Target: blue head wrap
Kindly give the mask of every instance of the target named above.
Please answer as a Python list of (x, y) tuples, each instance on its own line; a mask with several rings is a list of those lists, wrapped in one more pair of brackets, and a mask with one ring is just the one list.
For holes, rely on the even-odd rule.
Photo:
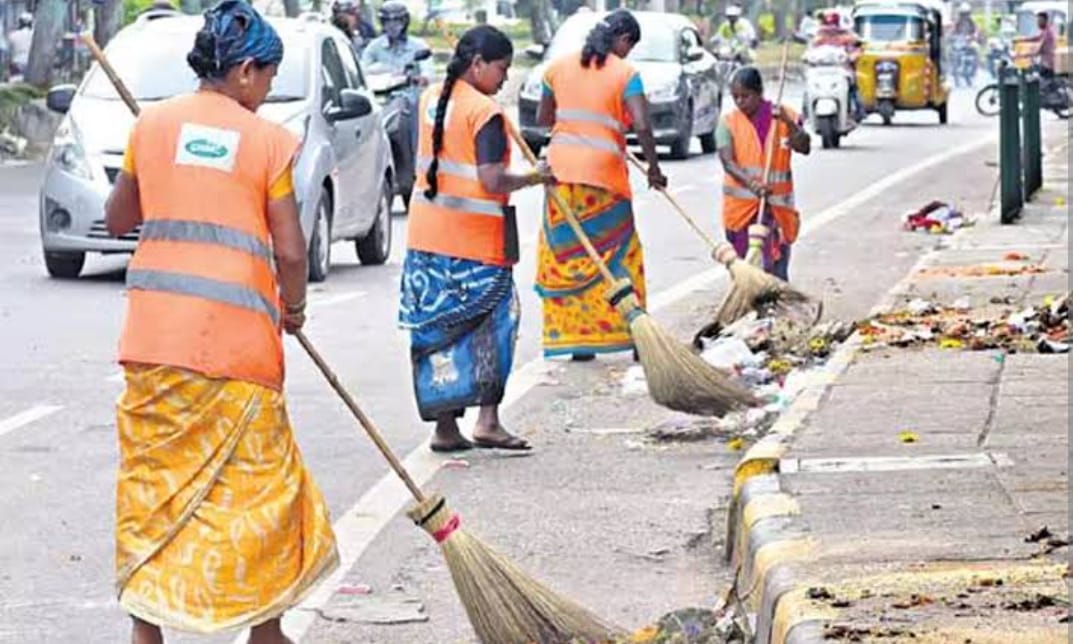
[(210, 76), (221, 77), (232, 67), (248, 59), (262, 65), (279, 64), (283, 57), (283, 43), (274, 28), (245, 0), (225, 0), (204, 13), (205, 25), (203, 31), (212, 35), (213, 41), (214, 72)]

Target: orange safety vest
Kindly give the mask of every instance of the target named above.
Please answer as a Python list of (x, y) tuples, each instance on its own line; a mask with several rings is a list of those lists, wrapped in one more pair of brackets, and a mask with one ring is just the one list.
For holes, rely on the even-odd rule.
[[(430, 201), (424, 194), (428, 186), (426, 174), (433, 157), (433, 132), (437, 105), (443, 85), (433, 86), (422, 95), (419, 106), (420, 119), (417, 170), (408, 219), (408, 248), (495, 265), (508, 266), (517, 261), (516, 248), (508, 254), (508, 234), (516, 236), (513, 221), (507, 222), (508, 195), (488, 192), (479, 181), (476, 141), (479, 130), (496, 116), (502, 116), (502, 110), (497, 103), (462, 80), (457, 80), (452, 90), (445, 119), (443, 145), (438, 158), (437, 195)], [(509, 166), (510, 150), (508, 141), (508, 153), (504, 163)]]
[(127, 312), (119, 347), (119, 361), (185, 368), (212, 377), (247, 381), (280, 390), (283, 379), (280, 299), (266, 214), (269, 184), (287, 169), (300, 144), (286, 129), (259, 118), (230, 99), (216, 93), (200, 92), (171, 99), (143, 111), (132, 133), (131, 144), (143, 218), (139, 242), (127, 272)]
[(561, 182), (590, 185), (608, 190), (627, 199), (632, 196), (625, 156), (626, 133), (631, 123), (623, 98), (627, 84), (636, 72), (630, 64), (613, 54), (608, 55), (603, 68), (597, 68), (594, 60), (587, 69), (580, 64), (580, 53), (576, 52), (552, 62), (544, 78), (555, 96), (556, 112), (547, 155), (548, 162), (556, 178)]
[[(774, 137), (774, 150), (768, 183), (773, 190), (766, 201), (777, 223), (782, 241), (786, 243), (793, 243), (797, 238), (799, 230), (799, 215), (794, 206), (793, 181), (791, 166), (792, 151), (788, 142), (790, 131), (786, 124), (774, 118), (767, 136)], [(761, 146), (756, 130), (749, 118), (738, 109), (734, 109), (722, 117), (732, 136), (734, 162), (752, 177), (762, 179), (766, 160), (765, 146)], [(742, 230), (756, 219), (759, 208), (759, 198), (735, 178), (727, 174), (724, 181), (723, 196), (723, 221), (725, 229), (735, 231)], [(791, 118), (796, 119), (798, 115), (788, 108), (784, 107)]]

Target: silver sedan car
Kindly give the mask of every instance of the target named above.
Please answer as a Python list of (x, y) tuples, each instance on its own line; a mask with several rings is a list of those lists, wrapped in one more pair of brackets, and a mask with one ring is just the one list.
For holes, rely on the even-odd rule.
[[(291, 129), (302, 141), (294, 172), (296, 194), (309, 250), (311, 282), (326, 279), (331, 262), (331, 241), (352, 240), (363, 264), (382, 264), (391, 251), (391, 210), (394, 176), (390, 147), (383, 128), (380, 108), (366, 87), (359, 63), (343, 33), (315, 17), (271, 20), (284, 42), (285, 54), (271, 93), (258, 113)], [(136, 246), (138, 231), (114, 239), (104, 227), (103, 205), (121, 166), (124, 148), (134, 119), (101, 69), (95, 66), (79, 86), (56, 86), (48, 93), (48, 108), (65, 115), (56, 133), (40, 193), (40, 230), (47, 270), (53, 278), (78, 277), (88, 252), (131, 253)], [(139, 103), (147, 104), (196, 89), (197, 79), (184, 60), (204, 19), (167, 10), (147, 12), (112, 39), (104, 52)]]

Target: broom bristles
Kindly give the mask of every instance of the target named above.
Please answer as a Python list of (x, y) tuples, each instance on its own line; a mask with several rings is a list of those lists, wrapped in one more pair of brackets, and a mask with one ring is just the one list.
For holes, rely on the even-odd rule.
[(716, 322), (723, 326), (729, 325), (763, 303), (771, 304), (776, 303), (781, 310), (785, 311), (794, 307), (814, 307), (813, 301), (809, 297), (786, 282), (745, 261), (736, 260), (729, 263), (728, 269), (731, 274), (733, 284), (716, 316)]
[(620, 285), (609, 293), (609, 299), (629, 323), (629, 329), (644, 371), (650, 395), (657, 403), (674, 410), (699, 415), (722, 416), (728, 412), (760, 404), (759, 400), (746, 388), (712, 366), (664, 331), (641, 307), (633, 290), (624, 291), (625, 286)]
[(596, 642), (608, 641), (621, 632), (576, 603), (559, 595), (528, 575), (503, 555), (459, 526), (457, 517), (447, 506), (442, 496), (436, 494), (408, 511), (408, 516), (427, 531), (439, 542), (456, 589), (479, 640), (486, 644), (564, 644), (575, 639)]

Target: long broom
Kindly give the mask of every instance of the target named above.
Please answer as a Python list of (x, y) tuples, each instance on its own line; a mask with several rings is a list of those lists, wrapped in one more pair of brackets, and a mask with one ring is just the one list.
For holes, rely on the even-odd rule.
[[(665, 332), (641, 306), (632, 284), (628, 278), (618, 279), (610, 270), (583, 230), (574, 212), (561, 196), (551, 188), (546, 193), (560, 211), (609, 286), (605, 297), (627, 321), (645, 374), (650, 395), (657, 403), (675, 410), (693, 414), (721, 416), (727, 412), (760, 404), (755, 396), (747, 389), (717, 370)], [(538, 159), (510, 121), (507, 126), (513, 139), (533, 166), (538, 164)]]
[[(530, 577), (503, 555), (460, 527), (460, 519), (448, 506), (441, 494), (425, 495), (384, 440), (378, 429), (352, 398), (306, 336), (300, 330), (295, 337), (335, 391), (340, 397), (417, 502), (406, 514), (433, 537), (440, 546), (460, 598), (478, 637), (484, 644), (560, 644), (578, 638), (593, 642), (606, 641), (621, 632), (572, 601), (562, 597)], [(140, 112), (137, 103), (91, 36), (84, 33), (83, 38), (89, 50), (126, 104), (136, 116)]]
[[(797, 319), (811, 319), (813, 324), (822, 312), (822, 305), (784, 281), (739, 257), (733, 246), (727, 242), (718, 242), (695, 221), (672, 195), (663, 188), (656, 189), (668, 202), (672, 208), (709, 247), (713, 258), (728, 269), (732, 282), (731, 288), (719, 309), (713, 322), (705, 326), (697, 335), (694, 344), (699, 344), (699, 337), (712, 335), (750, 311), (763, 307), (772, 312), (789, 315)], [(631, 152), (627, 151), (628, 160), (643, 172), (646, 166)]]

